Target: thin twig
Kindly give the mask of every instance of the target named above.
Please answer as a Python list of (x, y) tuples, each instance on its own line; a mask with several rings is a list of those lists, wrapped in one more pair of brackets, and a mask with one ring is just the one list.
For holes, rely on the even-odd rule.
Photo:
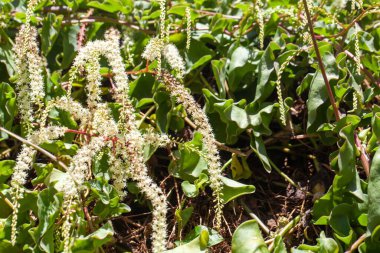
[(221, 171), (224, 171), (232, 162), (232, 158), (230, 159), (222, 166)]
[(235, 16), (222, 14), (220, 13), (213, 12), (209, 11), (201, 10), (196, 10), (196, 12), (210, 16), (220, 15), (225, 18), (229, 19), (240, 20), (242, 17)]
[[(281, 176), (292, 185), (298, 189), (306, 193), (306, 194), (310, 194), (312, 193), (305, 192), (302, 188), (301, 190), (300, 186), (295, 183), (290, 177), (280, 170), (276, 164), (268, 157), (268, 160), (271, 165), (280, 175)], [(258, 151), (252, 147), (251, 146), (252, 151), (258, 155)]]
[(278, 167), (273, 161), (268, 158), (268, 160), (272, 167), (287, 181), (293, 186), (297, 188), (297, 189), (301, 189), (300, 188), (291, 178), (278, 168)]
[(316, 138), (319, 136), (316, 134), (298, 134), (300, 135), (291, 136), (290, 139), (294, 140), (298, 140), (312, 138)]
[[(82, 206), (85, 217), (88, 223), (91, 234), (94, 230), (94, 227), (92, 221), (91, 215), (89, 213), (88, 208), (85, 204), (85, 201), (82, 201)], [(81, 196), (82, 200), (86, 199), (85, 198), (82, 193)]]
[(322, 59), (317, 43), (314, 32), (313, 25), (308, 7), (307, 2), (307, 0), (303, 0), (303, 2), (308, 22), (308, 24), (313, 44), (316, 54), (318, 62), (327, 90), (331, 105), (332, 105), (336, 121), (339, 121), (340, 117), (340, 114), (336, 104), (334, 96), (328, 79)]
[(362, 11), (356, 18), (341, 31), (339, 33), (332, 35), (328, 35), (324, 37), (329, 38), (334, 38), (339, 37), (344, 35), (348, 32), (350, 28), (354, 26), (355, 24), (356, 23), (366, 16), (366, 15), (370, 13), (369, 11), (374, 9), (378, 7), (380, 5), (373, 5), (367, 9)]
[[(313, 44), (316, 54), (318, 62), (328, 93), (331, 105), (332, 105), (336, 121), (340, 121), (340, 114), (336, 104), (334, 96), (328, 79), (320, 53), (315, 36), (313, 26), (313, 24), (311, 20), (310, 13), (307, 4), (307, 0), (303, 0), (309, 28)], [(363, 167), (368, 177), (369, 173), (369, 168), (370, 168), (368, 156), (366, 155), (365, 151), (362, 147), (361, 143), (356, 133), (354, 135), (356, 145), (360, 152), (360, 159)], [(364, 15), (365, 12), (362, 12), (361, 15)]]
[(14, 207), (10, 200), (0, 191), (0, 196), (9, 207), (13, 210), (14, 210)]
[(344, 253), (350, 253), (355, 252), (355, 251), (360, 245), (367, 237), (367, 234), (364, 234), (358, 238), (352, 245), (349, 250), (348, 250)]
[(268, 227), (260, 220), (246, 204), (241, 200), (240, 199), (240, 204), (242, 205), (244, 209), (250, 217), (256, 220), (258, 224), (262, 229), (265, 233), (269, 235), (270, 233), (270, 231)]
[[(299, 223), (301, 217), (302, 216), (298, 215), (290, 222), (284, 227), (281, 230), (277, 235), (281, 236), (282, 238), (285, 235), (293, 228)], [(274, 241), (269, 245), (268, 250), (271, 251), (274, 249)]]
[(155, 105), (153, 105), (153, 107), (152, 105), (144, 115), (143, 113), (143, 116), (138, 124), (138, 128), (140, 128), (140, 127), (148, 116), (152, 113), (155, 108)]
[(68, 171), (68, 167), (55, 156), (49, 152), (42, 148), (27, 140), (16, 134), (15, 134), (0, 126), (0, 131), (2, 131), (6, 133), (16, 139), (27, 145), (32, 147), (49, 158), (50, 159), (55, 162), (59, 165), (66, 171)]
[[(370, 71), (367, 70), (363, 65), (364, 64), (360, 64), (360, 67), (364, 74), (368, 76), (369, 79), (379, 87), (380, 87), (380, 81), (375, 78)], [(344, 52), (347, 56), (353, 60), (355, 60), (355, 56), (350, 52), (348, 50), (344, 50)]]
[[(79, 51), (83, 44), (85, 37), (85, 35), (87, 23), (82, 23), (80, 30), (78, 34), (77, 45), (77, 50)], [(90, 8), (86, 14), (85, 18), (87, 18), (93, 14), (94, 10), (95, 9)]]
[(137, 25), (130, 23), (130, 22), (118, 19), (108, 17), (90, 16), (92, 17), (76, 19), (71, 19), (63, 20), (62, 23), (63, 26), (67, 25), (80, 24), (89, 23), (102, 22), (111, 23), (128, 26), (129, 27), (133, 29), (138, 30), (144, 32), (148, 34), (153, 34), (156, 32), (154, 31), (142, 29)]

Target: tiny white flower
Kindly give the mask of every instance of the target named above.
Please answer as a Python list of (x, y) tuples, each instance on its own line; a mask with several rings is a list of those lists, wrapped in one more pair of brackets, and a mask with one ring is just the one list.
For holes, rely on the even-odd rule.
[(163, 48), (163, 41), (161, 38), (155, 37), (150, 40), (148, 44), (145, 48), (144, 53), (143, 51), (142, 57), (146, 59), (146, 60), (153, 61), (157, 59), (161, 58), (161, 52)]
[(164, 56), (167, 61), (171, 67), (173, 69), (178, 71), (178, 76), (181, 77), (182, 77), (183, 73), (185, 70), (185, 64), (176, 46), (172, 44), (168, 44), (164, 47), (163, 54)]

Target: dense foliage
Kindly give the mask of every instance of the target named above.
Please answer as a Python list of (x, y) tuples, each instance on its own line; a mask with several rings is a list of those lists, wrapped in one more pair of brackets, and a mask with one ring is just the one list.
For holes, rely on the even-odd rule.
[(380, 4), (370, 0), (265, 1), (199, 0), (190, 1), (74, 0), (1, 0), (0, 8), (0, 252), (229, 252), (238, 253), (261, 252), (313, 252), (324, 253), (347, 252), (380, 252), (380, 105)]

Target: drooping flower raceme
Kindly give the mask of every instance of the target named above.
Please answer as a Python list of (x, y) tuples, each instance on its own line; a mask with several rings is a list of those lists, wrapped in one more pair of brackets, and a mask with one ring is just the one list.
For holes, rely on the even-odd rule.
[(276, 87), (277, 94), (278, 98), (280, 114), (280, 119), (283, 126), (287, 126), (286, 119), (286, 110), (281, 87), (281, 78), (283, 73), (285, 69), (295, 57), (297, 57), (301, 52), (305, 50), (305, 48), (301, 47), (292, 54), (288, 56), (284, 62), (281, 65), (279, 69), (277, 74)]
[(163, 52), (164, 58), (165, 58), (171, 67), (173, 69), (177, 71), (178, 73), (178, 78), (182, 78), (183, 74), (183, 73), (185, 70), (185, 65), (183, 60), (176, 46), (172, 44), (168, 44), (164, 47)]
[[(165, 197), (162, 191), (153, 180), (149, 177), (147, 168), (145, 164), (141, 146), (144, 141), (143, 137), (138, 129), (136, 120), (134, 114), (134, 109), (128, 96), (128, 80), (120, 53), (119, 40), (119, 35), (116, 30), (112, 30), (106, 33), (106, 40), (98, 40), (93, 42), (89, 42), (85, 47), (82, 47), (73, 65), (74, 70), (71, 74), (70, 83), (72, 83), (75, 77), (81, 69), (86, 69), (87, 75), (87, 80), (90, 84), (90, 88), (86, 88), (89, 96), (93, 97), (88, 99), (88, 106), (94, 105), (91, 113), (92, 118), (89, 124), (92, 132), (99, 134), (99, 137), (92, 137), (90, 144), (85, 144), (78, 152), (69, 168), (69, 172), (74, 179), (70, 186), (72, 190), (76, 188), (74, 184), (81, 185), (86, 177), (86, 171), (88, 171), (91, 160), (101, 149), (105, 147), (107, 142), (104, 141), (104, 136), (119, 136), (115, 147), (109, 146), (115, 152), (109, 164), (111, 165), (110, 171), (114, 174), (113, 178), (127, 174), (128, 177), (136, 182), (141, 191), (151, 202), (153, 207), (152, 236), (153, 252), (164, 252), (166, 245), (166, 204)], [(109, 110), (99, 105), (101, 99), (98, 90), (100, 84), (99, 69), (95, 62), (100, 56), (104, 56), (107, 60), (113, 72), (116, 87), (114, 96), (117, 102), (121, 104), (120, 117), (118, 124), (111, 119)], [(121, 191), (125, 185), (125, 180), (116, 180), (118, 191)], [(68, 216), (64, 233), (70, 230)], [(66, 189), (70, 196), (74, 196), (75, 191)], [(152, 55), (148, 52), (147, 57), (150, 59), (157, 56)], [(88, 69), (88, 65), (96, 66)], [(151, 54), (156, 54), (152, 50)], [(126, 170), (126, 173), (122, 171), (122, 169)], [(66, 244), (66, 249), (70, 246)], [(89, 70), (95, 72), (89, 73)]]
[(143, 53), (142, 56), (144, 58), (147, 60), (152, 61), (161, 57), (161, 52), (163, 48), (163, 43), (162, 39), (161, 39), (157, 37), (151, 39), (145, 48)]
[(188, 6), (185, 11), (186, 23), (187, 26), (186, 27), (187, 38), (186, 43), (186, 50), (188, 50), (190, 49), (191, 41), (191, 14), (190, 9)]
[[(37, 40), (37, 30), (30, 25), (31, 18), (33, 14), (34, 9), (38, 4), (40, 0), (29, 0), (26, 12), (26, 23), (20, 29), (15, 40), (16, 42), (13, 49), (16, 55), (15, 59), (16, 71), (18, 75), (16, 82), (17, 83), (16, 87), (18, 94), (17, 102), (22, 124), (26, 127), (27, 132), (30, 133), (32, 129), (32, 122), (38, 122), (43, 104), (43, 99), (45, 95), (43, 75), (43, 63), (44, 61), (40, 55)], [(37, 110), (35, 114), (33, 106), (37, 106)]]
[(143, 147), (144, 140), (140, 132), (136, 128), (123, 137), (127, 147), (119, 155), (123, 156), (124, 160), (128, 161), (129, 168), (128, 168), (127, 172), (132, 180), (136, 181), (138, 187), (141, 191), (151, 203), (153, 207), (152, 234), (152, 251), (158, 253), (165, 251), (166, 247), (166, 240), (167, 234), (166, 230), (167, 226), (166, 221), (167, 206), (166, 202), (166, 198), (161, 189), (151, 178), (148, 174), (148, 170), (144, 162)]
[[(19, 201), (23, 196), (23, 191), (22, 186), (26, 183), (26, 179), (29, 171), (32, 166), (33, 160), (36, 154), (37, 153), (35, 149), (23, 143), (21, 151), (18, 155), (14, 169), (11, 181), (11, 185), (13, 189), (13, 197), (12, 197), (14, 208), (12, 216), (12, 224), (11, 239), (13, 246), (16, 242), (17, 228), (17, 217), (18, 213)], [(39, 145), (45, 142), (52, 140), (57, 139), (65, 133), (66, 127), (50, 126), (49, 127), (43, 128), (34, 132), (28, 137), (29, 141), (36, 145)]]
[(260, 49), (263, 49), (264, 47), (264, 17), (263, 8), (263, 4), (261, 0), (258, 0), (255, 5), (255, 8), (257, 12), (257, 17), (259, 28), (259, 41)]
[(31, 130), (31, 123), (35, 121), (39, 116), (35, 115), (33, 106), (36, 105), (39, 113), (43, 105), (43, 99), (45, 95), (42, 69), (43, 65), (42, 64), (43, 61), (39, 54), (38, 44), (36, 39), (37, 33), (36, 29), (27, 25), (21, 26), (21, 28), (16, 38), (14, 49), (16, 57), (15, 60), (17, 73), (19, 74), (16, 81), (17, 85), (16, 87), (18, 92), (18, 107), (21, 117), (22, 122), (30, 132)]
[(210, 186), (213, 190), (215, 205), (215, 213), (216, 215), (215, 220), (217, 229), (219, 229), (221, 225), (223, 203), (222, 194), (221, 167), (219, 153), (216, 145), (213, 131), (206, 115), (191, 95), (179, 81), (167, 72), (163, 72), (161, 77), (167, 90), (176, 98), (177, 102), (182, 104), (191, 116), (200, 133), (203, 135), (203, 142), (206, 148), (206, 158), (208, 165), (208, 170), (210, 177)]

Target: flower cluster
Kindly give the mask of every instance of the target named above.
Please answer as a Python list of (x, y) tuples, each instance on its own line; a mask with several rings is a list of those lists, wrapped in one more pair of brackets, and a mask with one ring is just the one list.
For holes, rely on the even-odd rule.
[[(31, 17), (35, 8), (39, 2), (39, 0), (31, 0), (28, 4), (26, 14), (26, 23), (21, 28), (16, 37), (16, 42), (14, 46), (16, 71), (18, 74), (17, 82), (18, 99), (17, 101), (22, 123), (26, 128), (29, 134), (32, 130), (32, 123), (39, 119), (41, 111), (40, 111), (43, 105), (43, 99), (45, 95), (43, 75), (43, 65), (44, 61), (40, 55), (37, 40), (37, 30), (30, 25)], [(34, 113), (34, 109), (33, 106), (37, 106), (37, 113)]]
[[(26, 183), (27, 174), (32, 166), (33, 160), (36, 154), (36, 150), (29, 146), (24, 144), (16, 160), (16, 163), (12, 177), (11, 184), (14, 192), (13, 197), (13, 201), (14, 209), (12, 219), (12, 227), (11, 240), (14, 245), (16, 241), (17, 229), (17, 217), (18, 213), (19, 201), (22, 197), (22, 193), (23, 191), (21, 187)], [(38, 145), (51, 140), (57, 139), (63, 135), (66, 129), (65, 127), (49, 126), (51, 127), (43, 128), (34, 132), (29, 136), (28, 140), (34, 144)]]
[(172, 69), (178, 71), (178, 76), (180, 79), (183, 75), (184, 70), (185, 72), (185, 65), (183, 60), (179, 53), (179, 52), (176, 46), (172, 44), (167, 44), (164, 48), (163, 53), (164, 57), (167, 61)]
[[(134, 109), (128, 97), (128, 81), (120, 53), (119, 42), (119, 34), (116, 30), (112, 29), (106, 33), (106, 40), (89, 42), (86, 46), (82, 48), (74, 62), (74, 72), (72, 72), (71, 83), (79, 70), (85, 68), (87, 73), (87, 86), (88, 98), (87, 102), (88, 106), (91, 111), (91, 122), (89, 123), (92, 133), (99, 135), (99, 137), (92, 137), (90, 143), (83, 145), (74, 158), (68, 172), (73, 179), (72, 182), (67, 184), (68, 188), (64, 191), (71, 200), (75, 195), (75, 189), (79, 190), (76, 185), (81, 186), (87, 177), (92, 158), (105, 147), (111, 141), (105, 141), (104, 137), (119, 136), (113, 151), (113, 156), (109, 163), (111, 167), (112, 176), (115, 181), (117, 190), (121, 192), (125, 186), (126, 181), (125, 176), (135, 181), (140, 189), (151, 202), (153, 207), (152, 238), (154, 252), (161, 252), (165, 250), (166, 240), (166, 204), (164, 195), (161, 190), (148, 175), (148, 170), (145, 164), (142, 145), (145, 141), (138, 128), (134, 113)], [(102, 104), (99, 94), (99, 88), (101, 78), (99, 72), (99, 58), (101, 55), (106, 58), (113, 72), (116, 88), (114, 92), (115, 100), (121, 104), (120, 117), (118, 124), (114, 121), (106, 104)]]
[(190, 9), (188, 6), (185, 11), (186, 23), (187, 26), (186, 27), (187, 38), (186, 43), (186, 50), (188, 50), (190, 49), (191, 39), (191, 14)]
[(165, 27), (166, 15), (166, 0), (161, 0), (159, 1), (160, 7), (160, 37), (163, 41), (165, 37), (165, 31), (166, 31)]
[[(336, 7), (338, 9), (343, 9), (345, 8), (347, 4), (347, 0), (336, 0), (338, 1), (334, 1), (332, 6)], [(353, 1), (351, 2), (356, 2), (354, 1)]]
[(281, 80), (282, 74), (285, 69), (295, 57), (296, 57), (305, 49), (301, 47), (300, 49), (296, 50), (293, 54), (289, 55), (286, 59), (281, 65), (279, 69), (277, 74), (276, 87), (277, 94), (280, 107), (279, 106), (280, 112), (280, 118), (282, 125), (286, 126), (286, 111), (283, 97), (282, 93), (281, 84)]
[(255, 5), (255, 8), (257, 12), (257, 16), (259, 28), (259, 37), (260, 49), (263, 49), (264, 47), (264, 19), (263, 8), (263, 4), (261, 0), (258, 0)]
[(358, 75), (360, 75), (361, 63), (360, 56), (361, 58), (359, 43), (358, 25), (355, 26), (354, 38), (355, 56), (356, 70)]
[(157, 59), (161, 57), (161, 52), (163, 48), (163, 42), (160, 38), (156, 37), (150, 40), (143, 53), (142, 56), (144, 58), (147, 60), (152, 61)]
[[(310, 34), (308, 31), (308, 22), (305, 7), (303, 3), (303, 1), (299, 1), (298, 4), (300, 10), (303, 10), (303, 13), (300, 21), (301, 25), (301, 28), (305, 30), (302, 35), (303, 39), (303, 42), (308, 45), (311, 45), (312, 43), (312, 39)], [(313, 5), (312, 1), (308, 0), (306, 2), (308, 10), (309, 8), (310, 14), (312, 17)]]
[(185, 69), (185, 65), (184, 61), (179, 52), (179, 51), (175, 45), (170, 43), (165, 44), (163, 40), (157, 37), (150, 40), (143, 53), (142, 57), (149, 61), (157, 60), (158, 68), (158, 73), (161, 73), (161, 60), (162, 54), (167, 62), (171, 68), (177, 72), (177, 77), (182, 79)]
[(153, 207), (152, 233), (153, 245), (153, 252), (161, 252), (165, 251), (167, 234), (166, 233), (166, 217), (167, 209), (166, 198), (162, 191), (154, 181), (149, 177), (147, 168), (144, 161), (143, 152), (142, 154), (143, 149), (142, 145), (144, 141), (143, 137), (140, 132), (136, 129), (124, 136), (125, 140), (126, 146), (122, 153), (118, 153), (129, 163), (128, 173), (130, 178), (136, 182), (138, 187), (141, 191), (151, 203)]
[(351, 11), (354, 11), (356, 9), (356, 5), (357, 5), (359, 9), (362, 9), (363, 4), (363, 0), (352, 0), (351, 3)]
[(23, 124), (25, 124), (30, 132), (31, 130), (31, 123), (36, 121), (36, 117), (33, 106), (36, 105), (40, 110), (43, 105), (43, 99), (45, 95), (43, 77), (42, 73), (43, 61), (39, 54), (38, 44), (36, 39), (37, 33), (36, 29), (25, 24), (20, 30), (16, 38), (14, 49), (16, 56), (15, 60), (17, 72), (19, 75), (17, 79), (18, 102), (18, 106)]
[(90, 119), (90, 113), (88, 109), (83, 107), (79, 102), (75, 101), (70, 97), (66, 96), (61, 97), (53, 99), (48, 102), (48, 104), (43, 112), (41, 120), (41, 122), (45, 123), (47, 119), (49, 113), (54, 107), (71, 113), (75, 120), (80, 120), (82, 126), (83, 126), (87, 125)]
[(206, 160), (208, 164), (208, 170), (210, 177), (210, 186), (213, 190), (213, 194), (215, 203), (215, 218), (216, 228), (219, 229), (221, 225), (223, 203), (222, 196), (222, 189), (223, 185), (221, 179), (222, 174), (219, 153), (217, 148), (213, 131), (206, 115), (199, 105), (192, 96), (179, 81), (167, 72), (163, 72), (161, 77), (167, 89), (176, 99), (178, 103), (181, 103), (192, 118), (199, 131), (203, 137), (203, 142), (206, 148)]
[[(62, 137), (66, 131), (86, 134), (86, 139), (79, 144), (80, 147), (67, 166), (61, 166), (66, 174), (63, 181), (55, 185), (63, 194), (61, 238), (63, 238), (64, 252), (69, 252), (74, 241), (70, 236), (77, 229), (74, 225), (78, 218), (75, 211), (84, 197), (85, 182), (92, 178), (91, 169), (94, 158), (108, 152), (109, 156), (108, 162), (113, 184), (120, 196), (124, 196), (127, 180), (135, 181), (141, 192), (152, 203), (152, 252), (162, 252), (166, 250), (167, 228), (166, 216), (168, 211), (165, 193), (150, 176), (143, 153), (144, 145), (168, 146), (172, 141), (169, 136), (155, 132), (151, 129), (140, 130), (135, 115), (135, 109), (129, 96), (129, 84), (120, 50), (120, 33), (115, 29), (109, 29), (105, 35), (105, 39), (92, 41), (81, 47), (70, 70), (68, 86), (66, 95), (52, 99), (45, 104), (45, 94), (43, 70), (45, 60), (40, 56), (37, 41), (37, 31), (30, 23), (33, 11), (39, 0), (30, 0), (26, 14), (26, 24), (19, 30), (15, 48), (17, 69), (19, 74), (17, 82), (19, 108), (22, 121), (28, 128), (27, 141), (37, 145)], [(160, 36), (151, 39), (142, 56), (149, 61), (157, 61), (159, 77), (165, 82), (170, 93), (183, 105), (198, 127), (207, 151), (204, 155), (209, 167), (210, 184), (214, 192), (216, 204), (216, 227), (220, 229), (223, 205), (220, 158), (212, 129), (205, 114), (191, 95), (176, 78), (165, 71), (161, 72), (161, 57), (176, 73), (176, 77), (182, 78), (185, 71), (185, 63), (176, 46), (168, 42), (169, 26), (165, 26), (166, 12), (166, 1), (160, 0)], [(16, 242), (19, 201), (23, 196), (23, 188), (37, 152), (33, 147), (24, 144), (17, 159), (11, 183), (15, 210), (12, 219), (12, 244)], [(103, 102), (101, 93), (102, 77), (100, 73), (102, 56), (106, 59), (113, 74), (113, 79), (111, 92), (116, 103), (120, 105), (118, 121), (113, 117), (108, 103)], [(49, 124), (48, 116), (54, 108), (68, 112), (79, 123), (79, 131)], [(84, 105), (74, 100), (71, 95), (73, 83), (79, 75), (85, 75), (85, 89), (87, 100)], [(190, 9), (186, 8), (187, 32), (187, 50), (190, 46), (191, 34), (191, 22)]]

